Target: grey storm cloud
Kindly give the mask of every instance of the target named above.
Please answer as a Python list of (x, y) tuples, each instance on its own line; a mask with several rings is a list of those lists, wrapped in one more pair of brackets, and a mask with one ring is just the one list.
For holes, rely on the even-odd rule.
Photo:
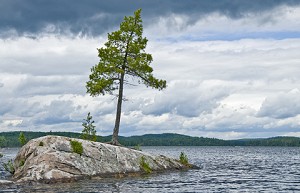
[(134, 0), (112, 0), (108, 1), (100, 0), (91, 0), (87, 1), (75, 0), (71, 1), (67, 0), (53, 1), (49, 1), (29, 0), (25, 1), (21, 0), (0, 0), (0, 28), (2, 37), (12, 35), (8, 32), (14, 31), (18, 35), (29, 34), (34, 35), (45, 32), (64, 33), (92, 35), (98, 35), (108, 31), (117, 26), (125, 15), (131, 15), (133, 11), (139, 8), (143, 8), (143, 17), (146, 25), (155, 22), (155, 19), (173, 14), (182, 14), (188, 17), (187, 25), (196, 21), (203, 15), (216, 12), (232, 18), (238, 18), (246, 16), (250, 13), (258, 13), (271, 10), (278, 6), (285, 5), (292, 6), (300, 4), (300, 0), (251, 0), (253, 1), (245, 0), (236, 1), (228, 0), (221, 0), (217, 1), (203, 0), (199, 1), (191, 0), (163, 0), (153, 0), (149, 1), (143, 0), (138, 1)]

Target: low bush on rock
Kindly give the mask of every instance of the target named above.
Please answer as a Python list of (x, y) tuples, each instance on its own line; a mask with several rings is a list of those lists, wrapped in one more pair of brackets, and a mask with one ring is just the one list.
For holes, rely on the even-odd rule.
[(183, 152), (181, 152), (179, 159), (180, 163), (184, 165), (189, 165), (188, 159), (186, 154)]
[(75, 140), (71, 140), (70, 142), (72, 149), (73, 152), (76, 153), (80, 155), (82, 155), (83, 151), (83, 148), (82, 143)]
[(138, 151), (142, 151), (141, 146), (142, 145), (138, 144), (132, 148), (136, 150)]
[(21, 159), (19, 165), (19, 167), (21, 167), (25, 164), (25, 160), (23, 159)]
[(3, 166), (5, 170), (12, 174), (16, 173), (15, 172), (14, 165), (13, 167), (13, 162), (14, 161), (10, 160), (6, 163), (3, 163)]
[(148, 163), (146, 161), (144, 156), (142, 156), (140, 160), (140, 167), (144, 172), (148, 173), (148, 174), (152, 172), (152, 170)]

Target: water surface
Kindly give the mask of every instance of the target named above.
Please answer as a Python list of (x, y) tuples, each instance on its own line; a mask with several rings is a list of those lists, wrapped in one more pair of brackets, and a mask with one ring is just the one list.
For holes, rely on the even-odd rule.
[[(300, 148), (286, 147), (142, 147), (142, 150), (154, 154), (161, 154), (175, 158), (179, 158), (180, 152), (186, 153), (190, 162), (196, 164), (201, 169), (177, 172), (170, 172), (139, 177), (129, 177), (118, 179), (85, 180), (73, 183), (51, 184), (44, 184), (31, 186), (29, 185), (17, 185), (0, 187), (0, 192), (152, 192), (150, 193), (159, 192), (300, 192)], [(2, 153), (6, 154), (2, 161), (12, 157), (16, 154), (17, 149), (7, 149)], [(7, 178), (7, 175), (0, 166), (1, 179)]]

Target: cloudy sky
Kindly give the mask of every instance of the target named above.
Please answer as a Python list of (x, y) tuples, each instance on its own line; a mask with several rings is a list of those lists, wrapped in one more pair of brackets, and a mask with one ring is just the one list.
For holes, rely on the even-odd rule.
[(128, 100), (123, 105), (120, 134), (126, 136), (150, 133), (177, 133), (195, 136), (214, 137), (224, 139), (282, 136), (300, 136), (300, 0), (220, 0), (216, 1), (206, 0), (138, 0), (92, 0), (86, 1), (72, 0), (0, 0), (0, 132), (17, 130), (34, 131), (65, 131), (80, 132), (82, 121), (90, 111), (96, 123), (97, 133), (101, 135), (109, 135), (113, 130), (116, 106), (116, 99), (110, 95), (93, 97), (86, 94), (85, 83), (88, 79), (90, 68), (99, 61), (96, 48), (102, 47), (107, 39), (107, 33), (116, 30), (125, 15), (132, 15), (136, 9), (141, 8), (144, 27), (144, 34), (149, 40), (146, 51), (152, 54), (154, 60), (152, 64), (156, 77), (167, 80), (168, 88), (162, 91), (146, 88), (142, 85), (125, 88), (125, 96)]

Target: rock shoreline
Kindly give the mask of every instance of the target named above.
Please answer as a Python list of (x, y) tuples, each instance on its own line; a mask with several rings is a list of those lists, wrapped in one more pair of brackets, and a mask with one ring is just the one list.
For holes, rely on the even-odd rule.
[[(15, 174), (11, 177), (13, 181), (18, 183), (27, 182), (40, 182), (45, 183), (68, 182), (89, 178), (97, 178), (120, 177), (141, 175), (147, 173), (141, 164), (142, 158), (154, 173), (175, 170), (185, 170), (196, 167), (192, 165), (183, 165), (177, 160), (160, 155), (161, 156), (154, 156), (144, 152), (128, 148), (97, 142), (93, 142), (84, 140), (58, 136), (46, 136), (41, 138), (33, 139), (20, 149), (14, 161)], [(81, 155), (74, 152), (70, 144), (71, 139), (82, 143), (83, 151)]]

